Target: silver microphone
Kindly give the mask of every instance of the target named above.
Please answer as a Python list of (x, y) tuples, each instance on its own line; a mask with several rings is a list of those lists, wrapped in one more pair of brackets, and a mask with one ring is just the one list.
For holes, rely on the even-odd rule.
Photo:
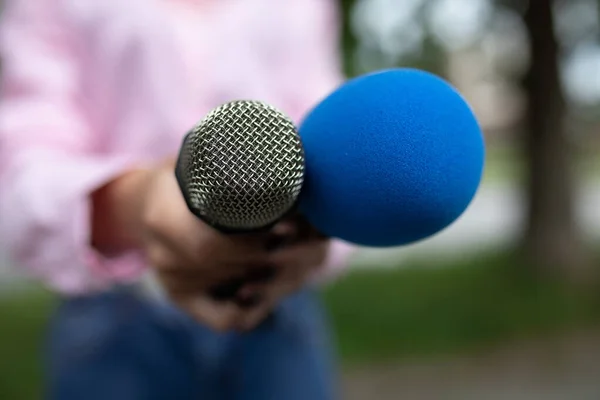
[(294, 208), (302, 187), (305, 169), (303, 148), (296, 127), (289, 117), (275, 108), (260, 101), (243, 100), (226, 103), (208, 113), (185, 137), (176, 166), (177, 180), (190, 210), (209, 225), (225, 233), (248, 232), (267, 228), (282, 218)]
[[(229, 234), (266, 230), (294, 210), (304, 181), (305, 163), (303, 148), (296, 128), (290, 118), (275, 108), (260, 101), (242, 100), (227, 103), (211, 111), (185, 136), (176, 165), (176, 177), (185, 200), (191, 212), (210, 226), (224, 233)], [(231, 300), (247, 280), (243, 278), (237, 278), (211, 288), (210, 293), (216, 300)]]

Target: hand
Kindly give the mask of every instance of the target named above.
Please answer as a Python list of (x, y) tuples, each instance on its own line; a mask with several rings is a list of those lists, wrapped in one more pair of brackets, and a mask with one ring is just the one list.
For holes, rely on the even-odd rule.
[[(197, 219), (188, 209), (174, 176), (174, 161), (149, 170), (130, 171), (112, 181), (92, 194), (93, 213), (92, 245), (103, 254), (116, 254), (133, 249), (141, 249), (170, 299), (197, 320), (217, 330), (228, 330), (236, 328), (251, 328), (263, 319), (282, 298), (301, 287), (324, 258), (326, 240), (303, 220), (296, 216), (275, 226), (270, 232), (244, 235), (223, 235)], [(211, 289), (228, 281), (240, 289), (234, 301), (217, 301)], [(249, 278), (251, 283), (243, 285)]]
[(271, 281), (261, 281), (246, 284), (239, 292), (236, 300), (238, 304), (248, 304), (248, 311), (240, 317), (237, 328), (241, 330), (250, 330), (264, 320), (281, 300), (300, 289), (312, 278), (314, 274), (323, 263), (327, 254), (329, 244), (329, 240), (314, 229), (306, 220), (298, 215), (276, 225), (271, 232), (271, 241), (278, 244), (277, 248), (269, 255), (268, 262), (274, 272)]
[(172, 164), (156, 170), (148, 183), (142, 208), (141, 227), (143, 234), (142, 247), (160, 282), (171, 300), (197, 320), (219, 331), (233, 329), (244, 319), (247, 311), (230, 301), (218, 301), (208, 294), (210, 288), (225, 281), (242, 277), (259, 270), (268, 262), (265, 234), (231, 235), (223, 235), (196, 218), (188, 209), (174, 177)]

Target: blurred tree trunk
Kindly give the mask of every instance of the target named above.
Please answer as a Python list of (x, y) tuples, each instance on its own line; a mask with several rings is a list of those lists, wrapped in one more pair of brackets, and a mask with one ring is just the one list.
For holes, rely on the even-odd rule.
[(557, 272), (564, 277), (580, 281), (588, 280), (592, 271), (576, 220), (575, 211), (575, 177), (572, 168), (570, 143), (565, 127), (564, 121), (566, 108), (565, 97), (560, 83), (558, 59), (559, 47), (553, 29), (552, 0), (530, 0), (524, 18), (530, 39), (531, 51), (531, 64), (525, 80), (525, 89), (528, 95), (529, 107), (526, 124), (525, 155), (528, 173), (527, 191), (529, 210), (524, 243), (526, 255), (536, 268), (542, 269), (545, 274)]
[(355, 4), (355, 0), (340, 0), (341, 34), (340, 46), (344, 57), (343, 61), (344, 71), (347, 76), (354, 76), (354, 56), (357, 45), (357, 41), (352, 29), (351, 17), (353, 8)]

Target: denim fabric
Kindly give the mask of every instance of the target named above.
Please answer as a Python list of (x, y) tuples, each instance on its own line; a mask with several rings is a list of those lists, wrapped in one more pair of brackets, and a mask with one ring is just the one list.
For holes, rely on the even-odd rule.
[(301, 292), (285, 300), (277, 310), (254, 331), (243, 334), (230, 333), (218, 334), (196, 323), (177, 310), (167, 305), (151, 301), (128, 289), (121, 289), (102, 294), (65, 300), (59, 308), (51, 324), (48, 339), (46, 367), (47, 385), (47, 399), (54, 400), (322, 400), (335, 399), (335, 381), (329, 339), (323, 314), (316, 295), (309, 291)]

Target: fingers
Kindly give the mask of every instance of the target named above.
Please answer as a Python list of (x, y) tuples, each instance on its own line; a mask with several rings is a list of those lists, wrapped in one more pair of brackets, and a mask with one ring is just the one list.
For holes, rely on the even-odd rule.
[(262, 285), (248, 285), (242, 289), (235, 299), (231, 299), (224, 301), (215, 300), (201, 291), (193, 290), (193, 286), (184, 287), (179, 282), (175, 285), (166, 283), (168, 297), (181, 309), (198, 322), (207, 326), (216, 331), (221, 332), (234, 330), (241, 331), (246, 331), (254, 328), (264, 320), (271, 311), (278, 298), (278, 290)]
[[(235, 304), (246, 312), (240, 314), (239, 320), (236, 326), (239, 331), (247, 331), (253, 329), (268, 317), (278, 303), (286, 296), (294, 292), (304, 285), (307, 272), (293, 271), (286, 273), (283, 271), (271, 281), (256, 282), (244, 285), (239, 291), (235, 299)], [(294, 270), (294, 266), (291, 265), (284, 268)]]
[(238, 305), (244, 308), (251, 307), (259, 300), (255, 299), (240, 299), (240, 290), (247, 285), (260, 284), (272, 281), (275, 277), (277, 272), (275, 266), (267, 265), (260, 265), (258, 266), (249, 266), (247, 271), (241, 271), (239, 275), (223, 281), (218, 284), (211, 287), (208, 292), (213, 299), (221, 301), (233, 301), (237, 299)]
[(256, 266), (254, 266), (248, 270), (245, 276), (245, 281), (250, 284), (260, 284), (269, 282), (273, 280), (277, 275), (277, 266), (269, 263), (267, 263)]
[(266, 254), (264, 247), (265, 238), (264, 234), (242, 235), (224, 235), (198, 220), (192, 219), (180, 224), (170, 223), (159, 229), (150, 230), (150, 234), (155, 241), (162, 242), (164, 246), (169, 247), (174, 252), (190, 260), (193, 264), (206, 260), (220, 260), (224, 263), (232, 263), (239, 264), (240, 259), (249, 262), (260, 262)]
[[(197, 282), (192, 279), (182, 279), (181, 273), (174, 271), (158, 271), (158, 276), (169, 297), (179, 307), (193, 318), (219, 332), (231, 330), (246, 331), (253, 329), (263, 321), (280, 301), (284, 297), (301, 287), (305, 283), (304, 275), (297, 270), (292, 273), (273, 276), (269, 269), (255, 271), (254, 283), (243, 283), (248, 281), (244, 279), (236, 281), (236, 295), (223, 299), (216, 299), (208, 295), (201, 282)], [(290, 265), (288, 269), (295, 270), (294, 266)]]
[(317, 238), (322, 236), (307, 220), (305, 217), (300, 214), (295, 214), (290, 217), (278, 223), (271, 229), (268, 244), (268, 250), (271, 251), (288, 246), (292, 244)]
[(194, 260), (226, 255), (231, 258), (250, 257), (258, 256), (264, 252), (265, 232), (253, 234), (225, 235), (209, 226), (192, 214), (188, 208), (172, 173), (167, 173), (166, 169), (158, 176), (151, 192), (147, 195), (142, 218), (142, 228), (146, 236), (162, 243), (188, 259)]
[(298, 218), (294, 217), (279, 222), (271, 228), (271, 233), (275, 235), (282, 236), (294, 236), (298, 234), (298, 225), (296, 219)]
[(265, 263), (266, 259), (265, 255), (256, 256), (248, 255), (245, 257), (244, 262), (240, 262), (234, 259), (231, 260), (227, 259), (229, 253), (191, 257), (182, 250), (172, 245), (172, 244), (153, 235), (148, 235), (146, 239), (145, 248), (145, 255), (148, 262), (155, 270), (166, 271), (171, 271), (172, 273), (191, 280), (199, 279), (206, 283), (205, 288), (218, 282), (253, 274), (254, 269), (260, 270)]
[(283, 247), (287, 246), (297, 240), (298, 232), (298, 227), (294, 220), (290, 219), (279, 222), (275, 225), (268, 233), (266, 240), (265, 250), (271, 252)]
[(240, 329), (245, 330), (251, 329), (267, 316), (269, 311), (284, 297), (298, 290), (306, 283), (307, 279), (323, 262), (327, 253), (328, 241), (320, 238), (314, 240), (275, 251), (269, 258), (269, 273), (262, 271), (269, 278), (264, 280), (256, 280), (248, 283), (239, 289), (235, 300), (238, 305), (248, 310), (241, 318)]
[(259, 306), (264, 303), (264, 295), (260, 291), (256, 291), (249, 294), (242, 295), (238, 295), (235, 300), (235, 304), (243, 310), (248, 311), (253, 309)]
[(240, 290), (246, 282), (244, 277), (236, 277), (227, 280), (223, 282), (210, 287), (208, 291), (209, 296), (214, 300), (219, 301), (228, 301), (234, 299), (238, 294)]
[(230, 302), (216, 302), (204, 296), (187, 296), (176, 298), (175, 303), (185, 311), (193, 318), (218, 332), (223, 332), (236, 329), (239, 323), (242, 312), (239, 307)]
[(204, 324), (212, 329), (220, 332), (233, 329), (239, 319), (240, 309), (230, 302), (218, 302), (207, 297), (204, 293), (203, 284), (200, 280), (188, 279), (182, 278), (180, 271), (164, 270), (157, 270), (157, 276), (169, 299), (179, 308), (200, 323)]
[(269, 259), (269, 263), (278, 266), (286, 266), (278, 268), (278, 273), (282, 273), (286, 275), (298, 273), (303, 274), (305, 270), (318, 268), (324, 262), (328, 252), (329, 244), (328, 240), (324, 239), (318, 239), (307, 242), (304, 242), (290, 247), (284, 248), (270, 254)]
[(252, 330), (265, 320), (274, 309), (273, 303), (269, 302), (264, 302), (259, 305), (248, 310), (242, 315), (237, 323), (236, 328), (237, 330), (242, 332)]

